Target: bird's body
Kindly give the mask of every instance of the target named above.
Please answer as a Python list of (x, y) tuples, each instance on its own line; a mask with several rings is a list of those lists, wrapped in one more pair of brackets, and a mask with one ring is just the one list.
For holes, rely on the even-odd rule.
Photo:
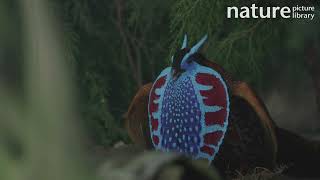
[(191, 71), (187, 71), (183, 72), (176, 78), (172, 72), (172, 68), (168, 67), (162, 72), (154, 83), (150, 92), (149, 105), (149, 112), (150, 130), (153, 144), (155, 148), (164, 151), (172, 151), (184, 153), (196, 159), (201, 158), (209, 160), (210, 163), (218, 151), (221, 144), (228, 125), (229, 107), (229, 96), (227, 86), (224, 80), (218, 72), (210, 68), (200, 65), (196, 63)]
[(185, 36), (182, 48), (177, 50), (176, 54), (172, 58), (172, 66), (163, 70), (153, 84), (149, 97), (148, 110), (148, 114), (150, 126), (150, 132), (154, 148), (163, 151), (172, 151), (185, 154), (196, 159), (207, 159), (210, 163), (214, 158), (217, 153), (222, 142), (228, 126), (229, 110), (229, 95), (228, 88), (225, 81), (219, 73), (213, 69), (199, 64), (200, 57), (197, 52), (198, 50), (206, 40), (206, 36), (191, 48), (187, 48), (187, 37)]
[[(138, 91), (130, 105), (126, 117), (126, 128), (131, 138), (135, 143), (148, 149), (156, 149), (164, 151), (179, 151), (194, 158), (205, 158), (210, 161), (214, 159), (212, 164), (223, 172), (227, 170), (247, 170), (257, 167), (275, 168), (277, 163), (283, 164), (295, 162), (292, 173), (302, 173), (307, 172), (316, 176), (316, 166), (308, 166), (309, 161), (316, 162), (320, 161), (320, 143), (311, 142), (292, 133), (276, 126), (263, 102), (255, 92), (246, 82), (236, 81), (219, 65), (203, 57), (194, 47), (199, 48), (199, 43), (190, 49), (186, 49), (186, 38), (176, 57), (172, 59), (172, 66), (165, 69), (153, 83), (146, 84)], [(206, 113), (206, 105), (216, 108), (210, 113)], [(202, 151), (207, 144), (216, 151), (213, 152), (208, 149)], [(218, 136), (214, 134), (208, 135), (212, 132), (219, 132), (223, 132)], [(304, 154), (306, 158), (296, 158)]]
[[(130, 106), (127, 115), (126, 127), (131, 138), (137, 143), (149, 148), (164, 151), (171, 151), (180, 152), (196, 159), (201, 158), (205, 158), (210, 162), (214, 160), (213, 164), (224, 169), (230, 167), (237, 169), (244, 164), (251, 163), (252, 166), (272, 167), (276, 162), (277, 145), (273, 123), (263, 104), (250, 87), (245, 82), (234, 81), (226, 71), (221, 66), (208, 60), (197, 52), (207, 37), (205, 37), (190, 49), (186, 47), (186, 37), (181, 49), (172, 57), (172, 65), (162, 71), (154, 82), (146, 85), (139, 91)], [(180, 117), (188, 111), (188, 116)], [(262, 148), (264, 151), (257, 151)], [(250, 131), (254, 133), (247, 133)]]

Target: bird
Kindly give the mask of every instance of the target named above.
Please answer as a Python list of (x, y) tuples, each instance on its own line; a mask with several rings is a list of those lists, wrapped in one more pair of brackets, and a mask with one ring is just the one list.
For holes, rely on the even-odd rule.
[[(264, 167), (270, 169), (276, 168), (278, 164), (285, 164), (292, 163), (297, 164), (291, 169), (299, 169), (303, 173), (317, 172), (311, 168), (303, 170), (303, 164), (310, 160), (317, 161), (320, 156), (320, 143), (310, 141), (278, 126), (273, 120), (263, 101), (249, 84), (240, 80), (236, 80), (220, 65), (204, 57), (199, 51), (207, 39), (207, 34), (191, 48), (187, 47), (187, 36), (185, 35), (181, 46), (171, 58), (171, 65), (161, 72), (154, 82), (148, 83), (142, 86), (133, 98), (125, 115), (125, 127), (131, 140), (137, 145), (146, 149), (167, 152), (171, 151), (184, 154), (192, 159), (204, 159), (211, 165), (224, 172), (228, 170), (246, 172), (256, 167)], [(305, 159), (297, 158), (297, 153), (303, 153), (308, 154)], [(299, 171), (289, 171), (294, 174)]]
[(189, 156), (195, 159), (205, 159), (210, 164), (218, 152), (228, 125), (229, 109), (229, 93), (225, 81), (219, 73), (213, 69), (199, 64), (195, 56), (208, 37), (205, 36), (191, 48), (187, 48), (187, 36), (185, 36), (181, 49), (177, 51), (176, 56), (172, 58), (172, 66), (165, 68), (160, 74), (153, 84), (149, 95), (148, 110), (151, 137), (154, 148), (161, 151), (167, 151), (181, 153)]

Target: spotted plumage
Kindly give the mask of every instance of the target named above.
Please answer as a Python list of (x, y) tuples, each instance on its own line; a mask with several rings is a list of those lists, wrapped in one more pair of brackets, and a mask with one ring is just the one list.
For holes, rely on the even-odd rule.
[(200, 65), (197, 61), (198, 56), (196, 56), (198, 50), (206, 40), (206, 35), (202, 40), (190, 49), (186, 49), (186, 36), (180, 53), (177, 56), (172, 58), (172, 66), (163, 70), (153, 84), (149, 97), (148, 111), (150, 130), (153, 146), (157, 149), (163, 151), (172, 151), (182, 153), (197, 159), (202, 158), (206, 159), (211, 162), (219, 150), (221, 144), (228, 125), (229, 109), (229, 96), (227, 86), (221, 75), (213, 69), (205, 66)]

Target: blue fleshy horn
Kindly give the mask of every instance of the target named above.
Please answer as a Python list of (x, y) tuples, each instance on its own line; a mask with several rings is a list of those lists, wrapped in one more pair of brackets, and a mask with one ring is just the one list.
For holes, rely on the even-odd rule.
[(181, 49), (183, 49), (187, 47), (187, 35), (185, 33), (184, 38)]
[(198, 43), (191, 48), (190, 53), (190, 54), (194, 54), (195, 53), (200, 49), (207, 39), (208, 36), (206, 34)]
[(197, 44), (193, 46), (190, 50), (183, 58), (180, 64), (180, 66), (182, 69), (186, 69), (187, 65), (187, 63), (186, 62), (189, 57), (193, 54), (197, 52), (198, 52), (199, 48), (200, 49), (207, 39), (208, 36), (206, 34)]

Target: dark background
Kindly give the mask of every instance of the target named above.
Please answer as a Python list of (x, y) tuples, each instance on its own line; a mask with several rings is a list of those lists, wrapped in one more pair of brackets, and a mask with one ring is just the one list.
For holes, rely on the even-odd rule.
[[(119, 141), (130, 142), (123, 127), (123, 116), (127, 109), (129, 104), (137, 90), (142, 84), (153, 81), (163, 68), (169, 65), (169, 60), (176, 47), (181, 45), (184, 33), (188, 34), (190, 45), (199, 40), (205, 34), (209, 35), (208, 41), (203, 50), (207, 58), (220, 64), (236, 79), (246, 81), (255, 89), (265, 102), (276, 122), (282, 127), (293, 130), (307, 136), (316, 137), (320, 130), (319, 114), (320, 110), (320, 67), (320, 29), (319, 4), (315, 1), (298, 1), (299, 4), (307, 4), (317, 7), (314, 20), (292, 19), (226, 19), (226, 7), (256, 4), (260, 6), (297, 5), (294, 1), (272, 2), (257, 1), (193, 0), (104, 0), (49, 0), (48, 5), (49, 9), (58, 21), (56, 27), (61, 33), (63, 48), (68, 71), (75, 86), (73, 90), (76, 101), (76, 108), (79, 115), (76, 123), (81, 125), (88, 134), (83, 138), (88, 140), (90, 144), (107, 147)], [(21, 5), (15, 0), (1, 0), (0, 5), (0, 81), (2, 85), (18, 98), (25, 99), (24, 52), (25, 48), (24, 41), (25, 37), (24, 16)]]

